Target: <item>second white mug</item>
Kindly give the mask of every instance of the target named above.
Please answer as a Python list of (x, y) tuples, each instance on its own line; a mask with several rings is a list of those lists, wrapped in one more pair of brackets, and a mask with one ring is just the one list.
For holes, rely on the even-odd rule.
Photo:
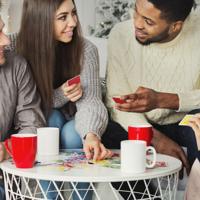
[(44, 127), (42, 128), (38, 128), (37, 131), (37, 155), (40, 156), (54, 156), (59, 154), (59, 128), (49, 127)]
[[(151, 168), (155, 166), (156, 162), (156, 152), (154, 148), (150, 146), (147, 147), (146, 143), (145, 141), (135, 140), (126, 140), (121, 142), (121, 171), (127, 173), (144, 173), (146, 169), (147, 168)], [(149, 164), (147, 163), (146, 158), (147, 151), (151, 150), (153, 154), (153, 159), (150, 161), (153, 163)]]

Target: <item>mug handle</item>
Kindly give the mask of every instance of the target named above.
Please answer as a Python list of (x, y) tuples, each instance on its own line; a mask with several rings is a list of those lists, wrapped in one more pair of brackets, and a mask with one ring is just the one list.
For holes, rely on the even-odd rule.
[(146, 167), (149, 168), (153, 168), (156, 164), (156, 151), (154, 147), (150, 146), (149, 145), (146, 149), (146, 152), (150, 151), (149, 150), (153, 152), (153, 160), (150, 160), (153, 162), (150, 164), (146, 163)]
[(10, 147), (9, 146), (10, 139), (6, 139), (8, 140), (5, 140), (4, 145), (7, 151), (12, 158), (12, 151)]

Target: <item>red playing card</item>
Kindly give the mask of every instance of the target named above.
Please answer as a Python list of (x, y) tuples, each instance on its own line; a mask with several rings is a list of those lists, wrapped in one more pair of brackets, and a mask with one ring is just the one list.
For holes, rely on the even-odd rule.
[(73, 84), (77, 84), (80, 83), (80, 75), (78, 75), (72, 78), (67, 81), (68, 85), (69, 86)]
[(126, 101), (117, 96), (115, 96), (111, 98), (115, 101), (115, 103), (121, 104), (126, 103)]

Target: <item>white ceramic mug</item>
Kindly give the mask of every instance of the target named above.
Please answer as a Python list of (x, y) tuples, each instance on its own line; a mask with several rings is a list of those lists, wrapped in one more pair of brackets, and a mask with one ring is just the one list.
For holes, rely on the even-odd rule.
[[(150, 146), (147, 147), (146, 143), (145, 141), (135, 140), (126, 140), (121, 142), (121, 171), (127, 173), (144, 173), (146, 169), (147, 168), (151, 168), (155, 166), (156, 162), (156, 152), (154, 148)], [(147, 161), (147, 151), (152, 151), (153, 159), (151, 160), (151, 164), (148, 164)]]
[(44, 127), (42, 128), (38, 128), (37, 131), (37, 155), (40, 156), (54, 156), (59, 154), (59, 128), (49, 127)]

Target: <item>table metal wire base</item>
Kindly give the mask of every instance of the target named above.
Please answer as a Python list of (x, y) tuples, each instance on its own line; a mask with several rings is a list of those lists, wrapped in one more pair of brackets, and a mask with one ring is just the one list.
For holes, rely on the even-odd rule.
[[(48, 199), (47, 194), (54, 192), (55, 196), (55, 200), (73, 200), (73, 194), (77, 194), (78, 198), (81, 200), (85, 200), (88, 192), (92, 190), (93, 196), (93, 200), (107, 200), (115, 199), (119, 200), (123, 199), (130, 200), (137, 200), (141, 199), (146, 200), (176, 200), (176, 192), (178, 181), (178, 172), (167, 176), (162, 177), (136, 181), (131, 181), (112, 183), (98, 183), (90, 182), (88, 188), (84, 188), (80, 189), (77, 186), (78, 182), (63, 182), (49, 181), (49, 185), (46, 191), (42, 188), (41, 181), (40, 179), (32, 179), (24, 177), (20, 177), (12, 174), (10, 174), (4, 171), (4, 180), (6, 192), (6, 200), (35, 200)], [(50, 184), (54, 184), (54, 190), (50, 190)], [(141, 182), (144, 187), (141, 190)], [(81, 191), (84, 195), (80, 195)]]

